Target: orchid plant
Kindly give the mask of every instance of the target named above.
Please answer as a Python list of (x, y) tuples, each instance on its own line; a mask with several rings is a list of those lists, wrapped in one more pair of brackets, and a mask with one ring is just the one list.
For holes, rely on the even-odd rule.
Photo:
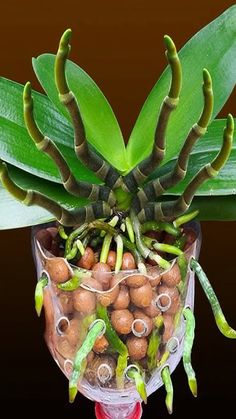
[[(234, 5), (192, 37), (178, 53), (173, 41), (168, 35), (164, 36), (168, 65), (145, 101), (126, 146), (118, 123), (108, 102), (93, 80), (79, 67), (68, 59), (70, 49), (71, 29), (66, 30), (61, 38), (57, 54), (44, 54), (33, 60), (33, 69), (47, 96), (32, 90), (29, 82), (24, 86), (0, 77), (0, 177), (2, 184), (0, 191), (0, 229), (9, 229), (40, 224), (56, 220), (59, 224), (61, 238), (71, 241), (65, 245), (65, 259), (72, 260), (79, 259), (84, 251), (83, 239), (88, 245), (92, 232), (104, 231), (104, 240), (101, 246), (101, 259), (105, 264), (112, 241), (117, 250), (116, 273), (122, 268), (122, 252), (124, 247), (133, 254), (137, 267), (143, 272), (147, 258), (165, 270), (170, 268), (169, 254), (181, 256), (186, 237), (182, 226), (195, 217), (199, 220), (236, 220), (235, 192), (236, 188), (236, 148), (233, 142), (234, 120), (230, 113), (226, 119), (215, 119), (235, 86), (236, 46), (235, 34), (236, 10)], [(227, 324), (213, 290), (198, 262), (192, 258), (191, 267), (196, 273), (211, 304), (218, 327), (225, 336), (236, 339), (236, 332)], [(196, 380), (190, 361), (194, 323), (193, 313), (186, 309), (183, 313), (187, 322), (186, 332), (185, 365), (191, 390), (196, 396)], [(145, 231), (166, 231), (175, 237), (171, 244), (145, 237)], [(70, 386), (70, 400), (74, 399), (77, 387), (80, 352), (76, 357), (74, 372)], [(44, 277), (35, 302), (40, 313), (42, 303), (42, 291), (46, 283)], [(168, 390), (170, 376), (167, 368), (163, 374), (163, 380)], [(167, 408), (172, 411), (172, 399), (169, 393), (167, 400)], [(74, 284), (68, 281), (63, 290), (74, 289)], [(138, 390), (142, 398), (146, 398), (143, 384)], [(160, 252), (167, 253), (166, 259)]]

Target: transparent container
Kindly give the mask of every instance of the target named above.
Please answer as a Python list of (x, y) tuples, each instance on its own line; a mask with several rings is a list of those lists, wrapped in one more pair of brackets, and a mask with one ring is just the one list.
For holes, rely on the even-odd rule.
[[(195, 232), (196, 240), (184, 251), (187, 268), (184, 277), (179, 258), (172, 259), (170, 268), (167, 272), (156, 266), (146, 265), (146, 274), (137, 270), (114, 272), (99, 272), (80, 270), (82, 277), (79, 287), (73, 291), (63, 291), (58, 288), (58, 284), (51, 278), (47, 268), (56, 257), (42, 247), (34, 235), (45, 226), (37, 226), (32, 229), (32, 246), (38, 280), (44, 273), (48, 280), (48, 284), (44, 289), (44, 307), (46, 324), (45, 337), (49, 349), (57, 364), (69, 380), (72, 371), (74, 358), (85, 338), (88, 328), (87, 320), (89, 316), (96, 317), (96, 307), (98, 303), (106, 306), (109, 317), (119, 336), (129, 349), (128, 367), (134, 364), (139, 366), (145, 381), (147, 395), (153, 394), (162, 384), (161, 373), (164, 366), (168, 365), (171, 373), (175, 370), (182, 356), (185, 325), (182, 313), (183, 307), (194, 307), (194, 275), (189, 266), (190, 257), (198, 258), (201, 244), (201, 233), (199, 224), (192, 222), (186, 227)], [(127, 370), (124, 371), (123, 386), (117, 385), (116, 369), (117, 361), (117, 354), (110, 345), (105, 343), (103, 352), (91, 351), (87, 358), (87, 365), (82, 378), (78, 384), (78, 390), (87, 398), (97, 402), (95, 412), (97, 418), (117, 419), (122, 418), (140, 418), (142, 413), (141, 400), (133, 382), (127, 377)], [(147, 354), (147, 350), (151, 334), (155, 327), (154, 321), (161, 314), (164, 324), (161, 336), (161, 340), (156, 354), (156, 366), (151, 368)], [(69, 271), (71, 276), (80, 268), (73, 266), (63, 259)], [(137, 341), (143, 345), (137, 354), (134, 346), (130, 345)]]

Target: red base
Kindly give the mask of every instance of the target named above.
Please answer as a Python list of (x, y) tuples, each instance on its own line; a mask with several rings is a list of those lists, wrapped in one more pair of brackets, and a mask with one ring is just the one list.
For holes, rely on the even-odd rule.
[[(142, 415), (142, 407), (140, 402), (137, 402), (132, 413), (127, 416), (126, 415), (126, 419), (140, 419)], [(95, 414), (97, 419), (111, 419), (111, 417), (109, 416), (103, 411), (102, 406), (99, 402), (95, 402)]]

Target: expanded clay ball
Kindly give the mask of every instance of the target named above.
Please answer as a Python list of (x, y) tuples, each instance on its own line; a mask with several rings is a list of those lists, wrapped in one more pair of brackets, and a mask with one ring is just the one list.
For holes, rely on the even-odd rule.
[(126, 343), (130, 357), (133, 360), (140, 360), (145, 357), (145, 356), (147, 352), (148, 343), (146, 338), (144, 337), (137, 337), (133, 336), (128, 338), (126, 342)]
[(161, 278), (162, 284), (167, 286), (169, 287), (173, 287), (177, 285), (178, 285), (181, 280), (181, 276), (179, 267), (177, 263), (175, 263), (173, 267), (165, 273), (163, 274)]
[(128, 308), (130, 301), (130, 297), (128, 288), (124, 285), (120, 285), (119, 293), (116, 299), (113, 304), (114, 309), (124, 309)]
[(39, 242), (41, 246), (47, 250), (50, 250), (52, 243), (52, 236), (48, 230), (46, 229), (42, 229), (38, 231), (37, 232), (35, 236), (35, 237)]
[(148, 282), (147, 278), (143, 275), (137, 274), (133, 274), (135, 275), (128, 276), (126, 279), (126, 284), (131, 288), (138, 288), (144, 285)]
[(79, 288), (73, 292), (73, 299), (74, 309), (79, 312), (85, 315), (94, 313), (96, 308), (96, 296), (94, 292), (89, 291), (82, 288)]
[(59, 257), (54, 257), (56, 258), (50, 258), (46, 260), (45, 265), (45, 269), (49, 275), (51, 280), (56, 283), (62, 283), (67, 281), (70, 277), (71, 276), (69, 268), (67, 264), (63, 258)]
[(110, 250), (108, 254), (107, 261), (107, 263), (111, 269), (112, 270), (114, 270), (115, 269), (116, 259), (117, 256), (115, 251), (111, 250)]
[(111, 316), (111, 321), (114, 328), (118, 333), (123, 334), (129, 334), (131, 331), (132, 325), (134, 318), (132, 314), (128, 309), (123, 309), (125, 310), (116, 310), (112, 311)]
[(95, 257), (94, 252), (91, 247), (86, 247), (86, 248), (83, 255), (81, 257), (77, 262), (76, 264), (77, 266), (85, 269), (90, 270), (95, 263)]
[(99, 293), (97, 294), (97, 298), (99, 303), (106, 307), (114, 303), (114, 302), (117, 298), (119, 294), (119, 290), (120, 290), (119, 286), (117, 283), (119, 280), (119, 278), (115, 276), (114, 275), (111, 279), (109, 288), (111, 288), (111, 291), (107, 291), (104, 293)]
[(122, 265), (121, 269), (124, 270), (132, 270), (136, 269), (136, 265), (135, 260), (133, 256), (130, 252), (124, 252), (122, 260)]
[(96, 280), (102, 284), (103, 288), (103, 290), (108, 290), (110, 287), (110, 281), (112, 276), (111, 272), (111, 269), (109, 265), (105, 263), (101, 262), (99, 262), (94, 265), (92, 270), (93, 272), (93, 276)]
[(148, 316), (152, 318), (157, 317), (161, 312), (161, 311), (158, 307), (156, 303), (157, 295), (156, 291), (153, 291), (152, 298), (150, 305), (147, 307), (143, 308), (143, 312)]
[(146, 307), (147, 307), (151, 304), (152, 298), (152, 290), (151, 286), (148, 281), (146, 284), (138, 288), (130, 288), (130, 294), (131, 302), (136, 306), (141, 308)]

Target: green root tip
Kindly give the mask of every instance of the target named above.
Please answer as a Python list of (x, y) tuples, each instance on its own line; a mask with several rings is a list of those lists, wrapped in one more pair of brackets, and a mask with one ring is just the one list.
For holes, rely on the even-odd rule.
[(76, 386), (69, 386), (69, 402), (72, 403), (74, 402), (76, 396), (78, 391)]
[(228, 133), (232, 134), (234, 130), (234, 120), (232, 115), (230, 114), (228, 114), (227, 119), (226, 128)]
[(71, 38), (72, 32), (72, 31), (69, 27), (63, 34), (60, 41), (60, 47), (64, 49), (65, 48), (69, 47), (69, 43)]
[(212, 88), (212, 81), (211, 76), (209, 72), (205, 67), (203, 70), (203, 78), (204, 86), (208, 88)]
[(172, 55), (176, 54), (176, 48), (174, 43), (172, 39), (169, 35), (164, 35), (164, 42), (167, 49), (168, 53)]
[(35, 309), (38, 316), (39, 317), (40, 317), (42, 309), (43, 304), (42, 300), (36, 300), (35, 303)]
[(195, 378), (192, 378), (188, 380), (189, 387), (194, 397), (197, 397), (197, 382)]
[(225, 319), (226, 318), (222, 318), (222, 314), (220, 317), (219, 315), (220, 319), (216, 314), (215, 318), (217, 326), (221, 333), (226, 337), (230, 339), (236, 339), (236, 331), (232, 328), (229, 325)]
[(166, 407), (168, 411), (169, 414), (172, 414), (173, 412), (173, 400), (172, 396), (168, 395), (167, 396), (165, 400), (166, 406)]
[(31, 95), (32, 91), (31, 87), (31, 83), (29, 81), (25, 84), (23, 92), (23, 98), (24, 102), (28, 102), (31, 101)]

